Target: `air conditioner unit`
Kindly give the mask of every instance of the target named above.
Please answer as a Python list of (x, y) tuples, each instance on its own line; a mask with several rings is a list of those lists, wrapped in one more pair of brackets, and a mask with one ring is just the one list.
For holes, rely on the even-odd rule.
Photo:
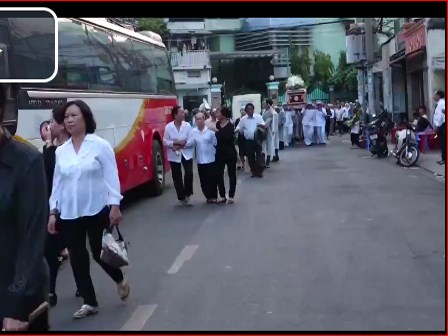
[(366, 49), (365, 32), (356, 32), (358, 33), (353, 33), (346, 36), (346, 58), (347, 64), (351, 64), (358, 63), (362, 61), (366, 60)]

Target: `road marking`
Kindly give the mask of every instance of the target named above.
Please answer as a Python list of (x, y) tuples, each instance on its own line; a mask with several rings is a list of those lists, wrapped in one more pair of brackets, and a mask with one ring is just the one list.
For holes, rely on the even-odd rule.
[(185, 262), (191, 260), (191, 259), (196, 251), (198, 249), (199, 245), (188, 245), (184, 247), (184, 248), (175, 260), (173, 264), (169, 270), (166, 272), (169, 274), (175, 274), (178, 272)]
[(141, 305), (137, 307), (134, 311), (131, 316), (121, 328), (120, 331), (142, 331), (146, 323), (152, 315), (158, 306), (155, 304), (150, 305)]

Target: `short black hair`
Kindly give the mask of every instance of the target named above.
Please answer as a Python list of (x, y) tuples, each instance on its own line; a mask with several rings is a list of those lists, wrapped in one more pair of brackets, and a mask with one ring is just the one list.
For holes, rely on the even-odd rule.
[(54, 121), (58, 124), (62, 124), (64, 123), (65, 115), (65, 110), (66, 110), (64, 105), (58, 105), (54, 107), (52, 111), (52, 117)]
[(64, 113), (64, 117), (65, 119), (65, 115), (68, 108), (73, 105), (77, 106), (80, 110), (82, 114), (85, 123), (86, 129), (86, 134), (92, 134), (95, 132), (96, 128), (96, 122), (94, 118), (93, 113), (90, 107), (84, 101), (80, 100), (74, 100), (76, 101), (71, 101), (65, 104), (64, 108), (63, 109)]
[(437, 92), (436, 90), (436, 95), (438, 95), (441, 99), (445, 98), (445, 96), (444, 91), (442, 91), (438, 90)]
[(427, 109), (426, 106), (422, 105), (418, 108), (424, 110), (426, 113)]
[(269, 98), (267, 100), (266, 98), (266, 103), (271, 106), (273, 105), (273, 100)]
[(46, 120), (42, 122), (39, 126), (39, 133), (41, 136), (41, 138), (44, 142), (45, 140), (42, 136), (42, 129), (45, 125), (49, 125), (50, 124), (50, 120)]
[(250, 103), (247, 103), (244, 110), (247, 112), (248, 107), (252, 107), (252, 109), (255, 109), (254, 104)]
[(177, 114), (179, 110), (180, 108), (181, 110), (181, 106), (174, 106), (171, 111), (171, 115), (173, 119), (174, 119)]
[(232, 113), (229, 108), (225, 107), (222, 107), (220, 110), (220, 112), (225, 118), (230, 119), (232, 117)]

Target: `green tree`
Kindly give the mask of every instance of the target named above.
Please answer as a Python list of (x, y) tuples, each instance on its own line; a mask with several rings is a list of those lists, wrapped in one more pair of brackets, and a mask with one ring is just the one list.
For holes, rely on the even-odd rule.
[(151, 31), (158, 34), (164, 39), (168, 37), (170, 32), (169, 31), (166, 24), (163, 19), (159, 18), (139, 18), (138, 20), (137, 18), (139, 28), (142, 30), (146, 30)]
[(341, 50), (338, 65), (338, 66), (331, 79), (330, 84), (334, 85), (336, 90), (344, 90), (352, 92), (357, 91), (358, 82), (357, 79), (357, 70), (355, 66), (350, 64), (347, 64), (346, 59), (346, 52)]
[(334, 70), (334, 66), (330, 55), (318, 50), (314, 52), (314, 60), (313, 71), (314, 73), (312, 82), (314, 86), (319, 87), (327, 91), (330, 80), (333, 76)]
[(292, 45), (290, 49), (290, 53), (291, 75), (300, 75), (303, 80), (306, 86), (308, 86), (310, 82), (311, 59), (309, 55), (309, 48), (305, 47), (299, 49), (296, 45)]

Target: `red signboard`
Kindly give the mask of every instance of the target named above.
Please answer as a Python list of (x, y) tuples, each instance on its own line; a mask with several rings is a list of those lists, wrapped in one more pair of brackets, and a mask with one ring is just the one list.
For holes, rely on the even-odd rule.
[(424, 23), (419, 23), (407, 30), (404, 34), (405, 41), (406, 55), (413, 53), (425, 47), (426, 47), (426, 29)]

